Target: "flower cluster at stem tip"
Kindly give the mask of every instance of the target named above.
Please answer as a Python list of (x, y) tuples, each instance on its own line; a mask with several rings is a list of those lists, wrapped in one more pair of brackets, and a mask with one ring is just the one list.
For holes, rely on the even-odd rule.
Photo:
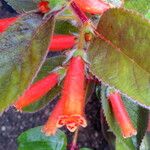
[[(86, 77), (86, 64), (83, 57), (84, 48), (81, 50), (78, 49), (70, 59), (68, 65), (64, 67), (57, 69), (52, 72), (47, 76), (40, 80), (34, 83), (26, 90), (24, 92), (18, 99), (14, 104), (15, 108), (20, 111), (22, 111), (24, 107), (28, 106), (31, 104), (36, 102), (57, 85), (58, 82), (64, 78), (63, 86), (61, 92), (61, 96), (50, 115), (47, 121), (41, 130), (47, 135), (53, 135), (56, 133), (57, 129), (65, 125), (69, 131), (73, 132), (80, 127), (87, 127), (87, 122), (85, 116), (85, 91), (86, 85), (85, 81)], [(126, 138), (133, 136), (137, 134), (137, 132), (133, 125), (129, 115), (122, 100), (121, 94), (117, 91), (109, 92), (108, 98), (115, 118), (121, 130), (123, 137)], [(81, 21), (83, 23), (88, 22), (89, 20), (84, 13), (85, 12), (93, 14), (102, 14), (107, 10), (112, 7), (107, 3), (101, 0), (74, 0), (71, 6), (74, 11)], [(67, 49), (71, 49), (77, 44), (77, 36), (71, 35), (66, 35), (54, 35), (49, 46), (49, 51), (62, 51)], [(42, 0), (37, 4), (38, 12), (45, 14), (51, 11), (49, 1)], [(16, 21), (19, 17), (12, 18), (0, 20), (0, 32), (4, 32), (12, 23)], [(92, 40), (93, 32), (89, 30), (85, 32), (84, 37), (85, 42), (89, 42)], [(80, 35), (78, 38), (81, 38)]]

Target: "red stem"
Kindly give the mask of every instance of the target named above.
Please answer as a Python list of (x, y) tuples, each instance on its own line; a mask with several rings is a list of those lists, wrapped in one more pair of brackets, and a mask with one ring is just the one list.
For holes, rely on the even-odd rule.
[(75, 2), (71, 2), (71, 7), (74, 12), (83, 24), (90, 21), (89, 20), (89, 19), (81, 9), (77, 6)]

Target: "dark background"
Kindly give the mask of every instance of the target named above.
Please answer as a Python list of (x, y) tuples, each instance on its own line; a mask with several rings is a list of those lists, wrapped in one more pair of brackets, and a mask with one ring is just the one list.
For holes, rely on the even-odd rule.
[[(34, 113), (21, 113), (16, 111), (12, 106), (6, 110), (5, 111), (0, 117), (0, 150), (17, 150), (17, 138), (22, 132), (27, 130), (28, 129), (42, 125), (45, 123), (49, 115), (49, 114), (57, 100), (54, 100), (53, 102), (38, 112)], [(86, 114), (88, 121), (88, 127), (80, 130), (78, 141), (78, 146), (81, 147), (88, 147), (93, 149), (94, 150), (108, 150), (107, 142), (105, 140), (102, 134), (100, 122), (100, 108), (101, 110), (100, 102), (96, 99), (95, 95), (93, 95), (91, 100), (88, 101), (86, 108)], [(2, 0), (0, 0), (0, 18), (4, 18), (13, 16), (17, 15), (15, 11)], [(68, 143), (70, 143), (72, 139), (72, 134), (65, 130), (65, 131), (68, 136)]]

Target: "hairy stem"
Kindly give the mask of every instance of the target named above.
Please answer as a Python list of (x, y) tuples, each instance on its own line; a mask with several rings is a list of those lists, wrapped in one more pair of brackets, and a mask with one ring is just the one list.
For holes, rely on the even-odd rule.
[(85, 22), (89, 22), (89, 19), (85, 14), (75, 3), (76, 2), (71, 2), (71, 4), (70, 5), (72, 9), (75, 14), (80, 20), (84, 25)]

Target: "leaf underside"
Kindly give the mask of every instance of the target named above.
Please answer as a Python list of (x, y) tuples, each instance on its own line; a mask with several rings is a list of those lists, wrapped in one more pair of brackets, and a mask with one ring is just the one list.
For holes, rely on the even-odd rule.
[(19, 13), (23, 13), (29, 11), (37, 9), (37, 3), (41, 1), (39, 0), (5, 0), (8, 4), (9, 5), (15, 10)]
[(22, 93), (32, 82), (39, 70), (44, 61), (48, 51), (47, 48), (49, 44), (50, 38), (52, 34), (54, 26), (54, 19), (53, 17), (45, 20), (43, 20), (41, 15), (37, 14), (30, 14), (26, 15), (23, 15), (15, 24), (10, 27), (7, 31), (0, 35), (0, 46), (1, 44), (0, 51), (0, 112), (4, 109), (9, 105), (15, 100), (16, 100), (18, 96), (22, 94)]

